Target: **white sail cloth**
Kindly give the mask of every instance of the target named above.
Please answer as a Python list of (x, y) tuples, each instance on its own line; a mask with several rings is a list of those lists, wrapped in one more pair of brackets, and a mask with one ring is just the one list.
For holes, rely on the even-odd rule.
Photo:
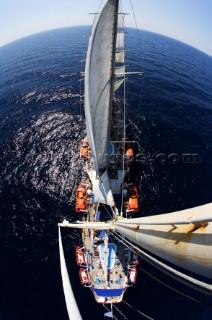
[(117, 33), (116, 45), (116, 49), (123, 50), (124, 48), (124, 41), (125, 35), (124, 31), (121, 31)]
[(95, 20), (90, 37), (86, 60), (85, 77), (85, 111), (87, 132), (93, 157), (94, 157), (95, 170), (104, 169), (108, 163), (108, 157), (110, 132), (113, 86), (113, 80), (115, 52), (115, 47), (114, 43), (116, 38), (118, 7), (119, 0), (108, 0), (98, 18)]
[(212, 221), (212, 203), (210, 203), (205, 205), (172, 213), (133, 219), (124, 219), (115, 223), (115, 230), (125, 237), (132, 241), (142, 248), (155, 255), (161, 257), (165, 260), (186, 270), (206, 277), (212, 280)]
[(118, 80), (114, 82), (114, 91), (117, 91), (124, 81), (124, 79), (120, 79), (122, 80)]
[(69, 278), (69, 277), (65, 260), (63, 247), (62, 243), (60, 227), (58, 228), (59, 236), (59, 242), (60, 260), (61, 274), (63, 283), (63, 287), (66, 303), (68, 314), (70, 320), (82, 320), (82, 318), (79, 310), (74, 296)]
[(115, 205), (112, 191), (111, 190), (110, 183), (107, 172), (106, 170), (99, 179), (96, 176), (96, 171), (89, 171), (88, 173), (91, 180), (93, 186), (94, 202), (97, 203), (101, 203), (106, 204), (112, 207)]
[(124, 66), (120, 66), (116, 68), (115, 73), (116, 78), (121, 77), (123, 77), (125, 72), (125, 66), (123, 65)]
[(125, 59), (125, 51), (123, 50), (119, 51), (116, 51), (116, 55), (115, 56), (117, 57), (115, 58), (117, 63), (124, 63)]

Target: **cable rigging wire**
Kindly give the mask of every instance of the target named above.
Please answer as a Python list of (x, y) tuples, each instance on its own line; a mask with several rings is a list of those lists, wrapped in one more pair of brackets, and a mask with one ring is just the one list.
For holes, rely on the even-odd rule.
[[(122, 241), (123, 245), (124, 244), (135, 253), (138, 254), (138, 252), (141, 254), (142, 258), (159, 270), (166, 274), (170, 277), (183, 284), (193, 289), (194, 290), (210, 296), (212, 295), (211, 286), (211, 285), (198, 280), (184, 274), (159, 261), (155, 258), (154, 258), (142, 250), (138, 247), (137, 247), (114, 231), (113, 232), (113, 236)], [(200, 303), (208, 305), (212, 305), (207, 303), (200, 300), (198, 300), (199, 302)]]
[(82, 115), (82, 83), (83, 79), (81, 77), (79, 81), (80, 81), (80, 115)]
[(130, 0), (130, 2), (132, 9), (133, 14), (135, 22), (137, 32), (138, 32), (138, 28), (137, 21), (134, 9), (133, 5), (132, 0)]
[(212, 304), (203, 303), (203, 302), (190, 296), (191, 295), (188, 295), (176, 289), (159, 279), (151, 274), (147, 271), (141, 268), (142, 267), (136, 267), (140, 270), (156, 281), (161, 284), (165, 286), (175, 292), (193, 301), (197, 303), (204, 304), (208, 304), (206, 305), (212, 306)]
[[(124, 184), (125, 168), (125, 152), (126, 134), (126, 81), (125, 72), (124, 75), (124, 98), (123, 105), (124, 109), (123, 116), (124, 127), (123, 138), (123, 146), (122, 163), (123, 176), (122, 181), (122, 196), (121, 211), (121, 215), (123, 215), (123, 211), (124, 199), (123, 188), (124, 190)], [(125, 61), (124, 64), (124, 71), (126, 67)]]
[[(123, 299), (122, 302), (123, 302), (127, 305), (132, 308), (138, 313), (147, 318), (151, 320), (155, 320), (154, 319), (143, 313), (139, 310), (135, 308), (125, 301)], [(117, 311), (121, 314), (124, 319), (128, 319), (126, 318), (126, 314), (125, 316), (114, 304), (113, 306), (116, 310), (117, 308)], [(132, 251), (133, 251), (132, 249), (123, 242), (122, 243), (126, 246)], [(111, 231), (107, 232), (115, 237), (113, 233), (114, 232), (109, 232)]]
[[(209, 306), (212, 306), (212, 303), (208, 303), (195, 298), (181, 291), (176, 289), (159, 279), (148, 272), (140, 267), (136, 267), (140, 270), (145, 273), (159, 283), (165, 286), (176, 293), (189, 299), (197, 303)], [(127, 247), (133, 252), (137, 254), (137, 248), (135, 251), (130, 245), (133, 245), (129, 242), (130, 246), (128, 244), (123, 241), (126, 241), (127, 243), (126, 239), (125, 239), (115, 232), (112, 233), (114, 233), (113, 236), (122, 241), (123, 244)], [(140, 313), (142, 312), (138, 310), (137, 310), (133, 307), (131, 306), (132, 308)], [(185, 286), (185, 283), (184, 283), (178, 279), (177, 279), (178, 281), (183, 283)], [(151, 264), (155, 267), (158, 267), (153, 264)], [(169, 276), (170, 276), (172, 277), (173, 276), (169, 274)], [(127, 305), (126, 301), (122, 301), (125, 302)], [(186, 285), (190, 287), (188, 284)], [(148, 319), (152, 319), (152, 320), (154, 319), (150, 318)], [(164, 270), (159, 269), (162, 271)], [(117, 236), (114, 235), (116, 234)]]
[[(105, 306), (107, 305), (103, 304), (103, 308), (104, 306), (109, 313), (111, 311)], [(118, 320), (118, 318), (114, 316), (114, 313), (113, 315), (113, 319)]]
[(118, 312), (122, 317), (123, 318), (126, 320), (128, 320), (128, 319), (124, 313), (115, 305), (112, 306), (118, 311)]
[(150, 320), (154, 320), (154, 319), (141, 312), (141, 311), (137, 309), (125, 301), (123, 299), (122, 302), (123, 302), (130, 307), (135, 311), (145, 317)]
[[(133, 0), (130, 0), (130, 2), (132, 9), (133, 14), (135, 22), (136, 29), (137, 33), (137, 40), (139, 40), (138, 33), (139, 35), (139, 31), (136, 17), (134, 7), (132, 1)], [(139, 105), (139, 110), (141, 105), (141, 101), (143, 86), (143, 75), (142, 77), (141, 86), (140, 90)]]

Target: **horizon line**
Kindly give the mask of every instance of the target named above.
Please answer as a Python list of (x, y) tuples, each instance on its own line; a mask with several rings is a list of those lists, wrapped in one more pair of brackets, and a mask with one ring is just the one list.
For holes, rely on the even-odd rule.
[[(0, 45), (0, 49), (17, 41), (43, 33), (45, 33), (62, 29), (72, 28), (79, 27), (92, 27), (92, 24), (88, 24), (84, 25), (76, 25), (64, 26), (53, 28), (47, 29), (33, 33), (27, 34), (12, 40), (8, 42), (4, 43)], [(171, 37), (171, 36), (157, 32), (148, 30), (146, 29), (134, 27), (127, 27), (124, 29), (132, 29), (147, 32), (155, 34), (171, 39), (179, 42), (201, 52), (212, 58), (212, 54), (208, 53), (210, 52), (203, 51), (203, 49), (198, 48), (191, 44), (185, 42), (179, 39)]]

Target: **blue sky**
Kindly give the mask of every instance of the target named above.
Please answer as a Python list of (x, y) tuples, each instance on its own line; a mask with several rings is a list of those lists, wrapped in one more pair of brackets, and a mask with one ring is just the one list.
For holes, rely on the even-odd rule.
[[(212, 0), (132, 0), (136, 17), (138, 28), (155, 32), (169, 36), (189, 44), (211, 55), (212, 55)], [(47, 30), (76, 25), (87, 25), (92, 23), (92, 18), (88, 13), (97, 11), (101, 0), (0, 0), (0, 46), (19, 38), (35, 33)], [(122, 6), (124, 10), (130, 14), (126, 19), (126, 25), (130, 27), (135, 27), (135, 23), (130, 0), (122, 0)]]

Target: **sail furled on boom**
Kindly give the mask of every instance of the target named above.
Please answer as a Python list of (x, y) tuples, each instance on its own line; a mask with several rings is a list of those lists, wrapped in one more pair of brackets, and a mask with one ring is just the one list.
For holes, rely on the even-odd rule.
[(90, 37), (86, 60), (85, 77), (85, 112), (87, 132), (96, 171), (106, 168), (108, 161), (110, 130), (112, 107), (112, 100), (114, 76), (115, 44), (116, 38), (119, 0), (108, 0), (100, 14), (96, 16)]
[(180, 211), (157, 215), (132, 219), (123, 219), (116, 222), (114, 227), (115, 231), (119, 233), (126, 238), (130, 240), (138, 246), (170, 263), (183, 269), (198, 275), (202, 275), (211, 280), (212, 278), (212, 245), (212, 203)]

